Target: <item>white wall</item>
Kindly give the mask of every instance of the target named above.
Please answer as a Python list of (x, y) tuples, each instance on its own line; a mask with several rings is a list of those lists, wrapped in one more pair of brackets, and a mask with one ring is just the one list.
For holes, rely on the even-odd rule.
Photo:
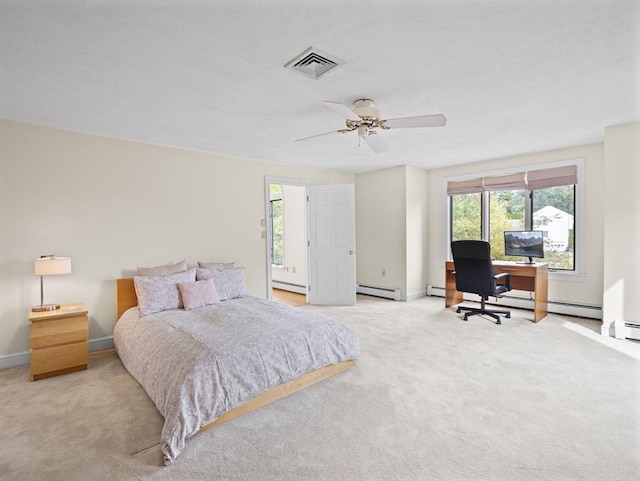
[(350, 174), (236, 158), (0, 121), (0, 362), (9, 355), (28, 351), (28, 309), (39, 302), (39, 279), (33, 273), (33, 260), (42, 253), (71, 256), (73, 274), (45, 278), (45, 302), (83, 302), (89, 310), (91, 340), (111, 335), (115, 321), (115, 278), (134, 274), (136, 266), (148, 266), (185, 259), (192, 265), (197, 261), (235, 261), (246, 267), (247, 284), (251, 295), (266, 297), (267, 271), (266, 241), (261, 235), (265, 209), (264, 176), (296, 178), (319, 184), (355, 183), (355, 176)]
[[(405, 295), (407, 290), (406, 255), (407, 242), (406, 219), (406, 168), (402, 166), (357, 175), (355, 191), (356, 205), (356, 260), (357, 282), (387, 288), (400, 288)], [(381, 274), (384, 268), (385, 274)]]
[(583, 158), (585, 165), (585, 198), (583, 218), (575, 221), (584, 223), (584, 235), (576, 242), (581, 242), (584, 250), (584, 277), (565, 278), (561, 279), (553, 278), (549, 279), (549, 300), (596, 306), (602, 306), (603, 280), (603, 226), (604, 206), (603, 197), (605, 193), (603, 186), (604, 166), (604, 145), (600, 143), (485, 161), (429, 171), (428, 198), (428, 284), (444, 288), (444, 265), (447, 252), (446, 239), (447, 220), (446, 215), (446, 189), (444, 183), (445, 177), (478, 173), (573, 159)]
[(302, 186), (282, 185), (283, 201), (283, 238), (284, 266), (272, 268), (272, 280), (302, 286), (308, 286), (307, 261), (306, 226), (306, 188)]
[(358, 283), (390, 288), (401, 288), (402, 298), (410, 300), (425, 295), (427, 279), (427, 199), (428, 173), (424, 170), (409, 166), (401, 166), (357, 175), (356, 182), (357, 267)]
[(605, 128), (605, 151), (604, 194), (602, 200), (604, 207), (604, 282), (603, 333), (607, 334), (612, 323), (616, 323), (616, 337), (622, 337), (624, 322), (640, 323), (640, 140), (640, 123), (634, 123)]
[(406, 286), (407, 296), (409, 300), (426, 295), (427, 281), (427, 258), (428, 244), (427, 240), (428, 226), (428, 171), (413, 167), (406, 167), (406, 250), (407, 254), (406, 261), (406, 269), (407, 275)]

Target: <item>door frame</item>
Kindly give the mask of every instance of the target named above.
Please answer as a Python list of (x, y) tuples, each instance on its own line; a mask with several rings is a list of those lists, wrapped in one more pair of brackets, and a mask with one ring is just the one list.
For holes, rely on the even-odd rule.
[[(272, 222), (270, 210), (270, 184), (277, 184), (304, 187), (306, 197), (307, 193), (307, 188), (311, 183), (302, 179), (283, 177), (269, 176), (265, 176), (264, 192), (265, 204), (265, 220), (264, 224), (266, 241), (266, 249), (267, 279), (267, 299), (272, 301), (272, 292), (273, 286), (271, 256), (271, 251), (273, 242), (272, 235)], [(308, 245), (308, 217), (305, 213), (305, 246)], [(307, 266), (307, 276), (305, 284), (305, 296), (308, 303), (309, 272)], [(307, 210), (305, 205), (305, 212)]]

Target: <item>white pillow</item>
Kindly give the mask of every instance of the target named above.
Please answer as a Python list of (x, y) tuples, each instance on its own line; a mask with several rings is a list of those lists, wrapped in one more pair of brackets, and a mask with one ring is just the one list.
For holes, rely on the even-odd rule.
[(177, 283), (181, 294), (185, 310), (190, 310), (196, 308), (220, 303), (220, 300), (213, 279), (209, 279), (200, 281)]
[(180, 292), (178, 287), (178, 283), (195, 281), (195, 269), (191, 269), (177, 274), (162, 276), (138, 276), (134, 277), (134, 284), (138, 300), (138, 305), (141, 315), (144, 316), (165, 310), (182, 308), (183, 304)]
[(198, 261), (197, 263), (199, 268), (208, 269), (222, 269), (231, 268), (235, 266), (235, 262), (222, 263), (218, 262), (208, 262)]
[(216, 290), (221, 301), (225, 300), (250, 296), (246, 284), (245, 275), (245, 271), (243, 267), (235, 267), (223, 269), (204, 269), (200, 268), (196, 269), (196, 276), (197, 280), (213, 279), (215, 284)]
[(140, 276), (162, 276), (174, 274), (187, 271), (187, 264), (185, 259), (174, 264), (170, 263), (164, 265), (151, 267), (137, 267), (137, 274)]

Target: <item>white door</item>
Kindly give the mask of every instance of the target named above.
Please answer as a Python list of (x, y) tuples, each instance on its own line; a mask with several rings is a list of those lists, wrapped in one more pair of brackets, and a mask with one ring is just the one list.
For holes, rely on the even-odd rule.
[(356, 305), (355, 216), (354, 184), (308, 186), (309, 252), (309, 303), (329, 305)]

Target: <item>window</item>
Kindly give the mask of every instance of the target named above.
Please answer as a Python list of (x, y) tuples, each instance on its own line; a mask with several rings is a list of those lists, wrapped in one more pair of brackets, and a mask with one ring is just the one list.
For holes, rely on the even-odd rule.
[(574, 226), (575, 212), (575, 185), (554, 187), (532, 191), (532, 215), (535, 228), (543, 231), (545, 246), (545, 262), (549, 263), (550, 268), (574, 270), (575, 234)]
[(271, 261), (273, 266), (282, 266), (284, 263), (283, 240), (283, 207), (282, 186), (277, 184), (270, 184), (270, 210), (272, 233), (272, 244)]
[(477, 239), (481, 238), (481, 224), (482, 198), (480, 193), (474, 193), (472, 194), (463, 194), (452, 196), (451, 201), (451, 239), (456, 240)]
[(489, 204), (489, 241), (491, 245), (492, 257), (497, 260), (521, 261), (521, 258), (510, 256), (506, 256), (504, 252), (504, 231), (511, 230), (527, 230), (525, 227), (525, 199), (526, 191), (520, 190), (515, 190), (511, 191), (492, 191), (488, 192)]
[(573, 164), (559, 167), (521, 172), (495, 177), (483, 177), (471, 180), (448, 182), (448, 192), (450, 204), (450, 224), (449, 237), (450, 241), (464, 239), (484, 239), (490, 241), (493, 259), (500, 260), (521, 261), (521, 258), (505, 256), (503, 232), (507, 230), (541, 230), (545, 241), (545, 260), (551, 269), (557, 270), (576, 271), (575, 244), (575, 231), (577, 166)]

